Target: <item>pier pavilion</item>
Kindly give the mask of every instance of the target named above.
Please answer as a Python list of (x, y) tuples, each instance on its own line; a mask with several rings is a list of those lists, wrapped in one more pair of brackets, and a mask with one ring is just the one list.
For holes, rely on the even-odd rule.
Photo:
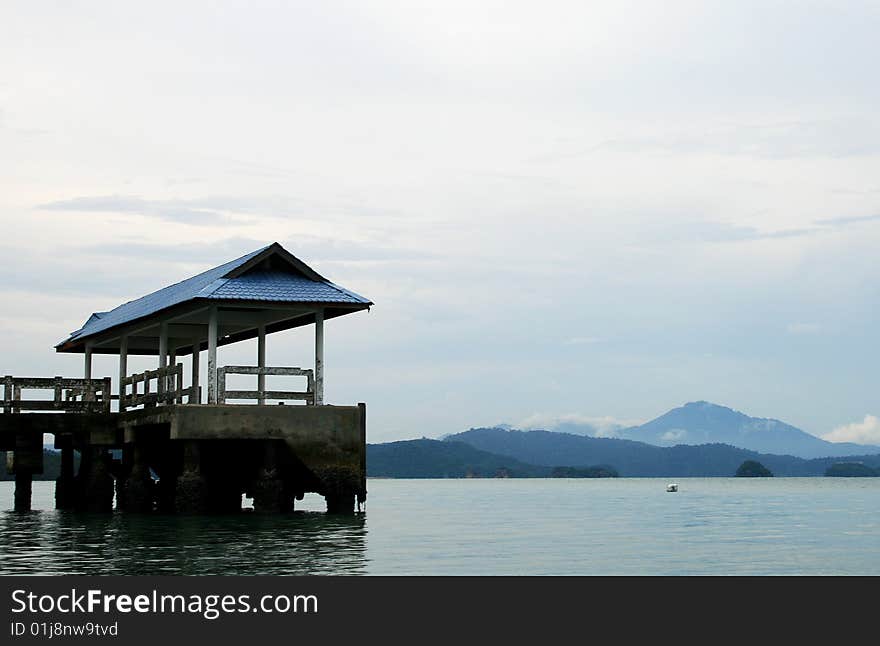
[[(366, 498), (366, 405), (335, 406), (324, 402), (324, 321), (370, 308), (371, 301), (329, 281), (277, 243), (107, 311), (93, 313), (80, 328), (56, 346), (56, 352), (84, 354), (83, 378), (3, 377), (3, 412), (0, 416), (0, 450), (7, 450), (7, 469), (16, 476), (15, 508), (29, 510), (32, 475), (42, 472), (42, 434), (51, 433), (61, 454), (61, 474), (56, 483), (56, 507), (110, 511), (115, 494), (117, 508), (132, 511), (226, 512), (240, 509), (242, 492), (253, 498), (255, 511), (287, 511), (308, 491), (324, 495), (329, 512), (350, 512)], [(314, 364), (307, 367), (267, 365), (266, 339), (270, 334), (302, 326), (314, 326)], [(217, 347), (256, 338), (257, 350), (254, 365), (217, 366)], [(118, 377), (94, 378), (91, 360), (95, 354), (119, 355)], [(156, 369), (130, 375), (127, 358), (138, 354), (157, 357)], [(268, 389), (266, 380), (293, 377), (303, 384), (299, 390)], [(230, 375), (249, 375), (257, 380), (254, 391), (231, 387)], [(200, 382), (202, 352), (207, 353), (206, 387)], [(191, 360), (190, 381), (184, 384), (183, 358)], [(22, 396), (22, 392), (50, 393), (42, 399)], [(74, 469), (74, 450), (80, 453), (79, 470)]]

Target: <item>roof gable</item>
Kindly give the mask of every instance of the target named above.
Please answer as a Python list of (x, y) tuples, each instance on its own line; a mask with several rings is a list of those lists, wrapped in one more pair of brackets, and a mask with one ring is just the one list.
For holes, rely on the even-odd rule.
[(313, 281), (330, 282), (286, 250), (279, 243), (275, 242), (257, 253), (244, 262), (231, 269), (225, 278), (236, 278), (248, 273), (261, 269), (266, 270), (286, 270), (290, 273), (299, 274)]

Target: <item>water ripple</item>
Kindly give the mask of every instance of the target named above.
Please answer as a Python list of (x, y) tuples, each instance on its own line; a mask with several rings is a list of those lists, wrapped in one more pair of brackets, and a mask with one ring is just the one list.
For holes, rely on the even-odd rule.
[[(45, 509), (25, 514), (0, 512), (0, 574), (466, 574), (485, 575), (548, 574), (741, 574), (880, 574), (880, 528), (880, 478), (869, 482), (827, 478), (721, 479), (680, 479), (679, 493), (666, 493), (664, 480), (627, 478), (606, 480), (371, 480), (369, 513), (352, 517), (335, 517), (307, 510), (281, 516), (261, 516), (251, 513), (217, 517), (89, 515), (53, 511), (51, 483), (34, 483), (35, 506)], [(0, 510), (11, 507), (12, 484), (0, 481)]]

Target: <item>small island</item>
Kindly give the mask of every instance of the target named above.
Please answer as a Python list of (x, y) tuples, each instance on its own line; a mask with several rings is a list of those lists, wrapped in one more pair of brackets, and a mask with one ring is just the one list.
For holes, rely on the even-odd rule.
[(563, 466), (552, 468), (551, 477), (556, 478), (614, 478), (619, 477), (618, 472), (612, 467), (605, 465), (596, 465), (598, 466), (580, 467), (567, 467)]
[(736, 477), (773, 477), (773, 473), (759, 462), (752, 460), (746, 460), (740, 465), (735, 474)]
[(856, 462), (843, 462), (836, 463), (828, 467), (825, 472), (825, 476), (830, 477), (876, 477), (880, 476), (880, 470), (872, 468), (862, 463)]

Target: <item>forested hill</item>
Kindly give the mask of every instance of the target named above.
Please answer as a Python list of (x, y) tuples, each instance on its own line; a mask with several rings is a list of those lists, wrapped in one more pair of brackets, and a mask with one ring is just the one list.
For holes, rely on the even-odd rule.
[[(34, 474), (34, 480), (54, 480), (60, 475), (60, 465), (61, 459), (60, 452), (44, 448), (43, 453), (43, 474)], [(8, 473), (6, 469), (7, 460), (5, 451), (0, 451), (0, 481), (14, 479), (14, 476)], [(75, 463), (78, 465), (78, 459)]]
[(554, 469), (557, 465), (547, 466), (533, 465), (505, 456), (501, 456), (477, 449), (465, 443), (422, 439), (368, 445), (367, 465), (369, 477), (426, 478), (503, 477), (604, 477), (614, 474), (612, 469), (580, 465), (575, 469)]
[(628, 440), (601, 438), (545, 431), (521, 431), (498, 428), (477, 428), (450, 436), (445, 441), (463, 442), (477, 449), (530, 464), (549, 466), (578, 466), (588, 464), (611, 464), (623, 477), (731, 477), (745, 460), (760, 461), (777, 476), (822, 476), (829, 466), (842, 461), (863, 463), (873, 468), (880, 467), (880, 454), (870, 455), (805, 459), (783, 455), (764, 454), (723, 444), (685, 445), (661, 447)]

